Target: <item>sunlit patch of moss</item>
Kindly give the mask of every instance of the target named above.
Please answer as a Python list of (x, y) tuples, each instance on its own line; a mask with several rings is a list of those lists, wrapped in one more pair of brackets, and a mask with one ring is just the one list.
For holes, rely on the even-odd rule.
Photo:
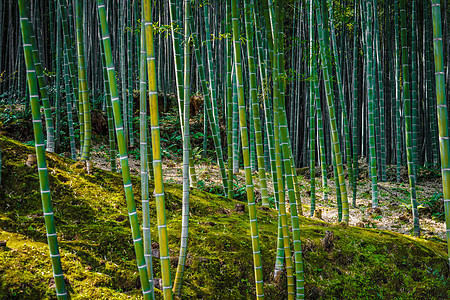
[[(449, 274), (445, 253), (445, 244), (441, 241), (427, 241), (385, 231), (336, 225), (300, 216), (302, 246), (304, 255), (306, 295), (308, 299), (400, 299), (449, 298)], [(121, 175), (97, 169), (90, 175), (70, 169), (74, 162), (55, 154), (47, 153), (54, 211), (64, 270), (69, 290), (74, 299), (141, 299), (141, 294), (123, 189)], [(0, 240), (7, 241), (6, 248), (0, 248), (0, 299), (32, 299), (55, 298), (50, 261), (46, 241), (36, 168), (24, 165), (28, 155), (34, 153), (34, 149), (0, 136), (0, 146), (2, 150), (2, 185), (0, 189)], [(254, 298), (254, 280), (247, 207), (245, 214), (234, 211), (236, 201), (191, 189), (189, 246), (182, 292), (183, 299), (243, 299)], [(286, 295), (284, 275), (277, 281), (272, 280), (276, 246), (277, 212), (258, 209), (258, 214), (266, 298), (271, 299), (285, 299)], [(166, 184), (165, 188), (171, 262), (174, 272), (177, 262), (181, 228), (181, 186)], [(325, 230), (334, 231), (333, 249), (326, 251), (322, 245)], [(154, 201), (150, 201), (152, 237), (157, 244), (156, 218)], [(139, 212), (140, 190), (138, 178), (132, 179)], [(153, 259), (155, 277), (161, 277), (159, 259)], [(157, 299), (162, 297), (157, 289)]]

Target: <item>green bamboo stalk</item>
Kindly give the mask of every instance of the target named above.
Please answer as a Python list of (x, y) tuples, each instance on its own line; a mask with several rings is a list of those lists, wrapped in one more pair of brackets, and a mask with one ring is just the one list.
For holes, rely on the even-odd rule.
[[(269, 11), (269, 7), (265, 1), (264, 6), (265, 32), (266, 35), (264, 41), (265, 50), (264, 55), (260, 53), (259, 55), (260, 59), (260, 64), (263, 62), (266, 68), (261, 68), (264, 80), (263, 85), (264, 92), (263, 95), (263, 101), (266, 124), (266, 129), (269, 142), (269, 155), (271, 166), (273, 186), (274, 186), (275, 204), (276, 209), (278, 209), (279, 202), (278, 185), (275, 151), (274, 131), (273, 118), (273, 110), (270, 101), (271, 96), (270, 91), (270, 87), (271, 75), (273, 66), (274, 50), (271, 22)], [(282, 268), (284, 259), (284, 252), (282, 247), (280, 252), (279, 250), (277, 256), (281, 254), (281, 257), (277, 257), (277, 262), (280, 258), (281, 268)], [(282, 246), (282, 235), (278, 237), (281, 242), (280, 246)], [(278, 232), (281, 233), (281, 223), (279, 223), (279, 228)], [(256, 16), (254, 16), (256, 27)]]
[(420, 229), (416, 196), (413, 155), (413, 139), (411, 113), (411, 104), (410, 91), (409, 72), (408, 51), (407, 40), (406, 15), (406, 0), (401, 0), (400, 14), (401, 20), (401, 31), (402, 59), (403, 81), (404, 103), (405, 127), (407, 157), (408, 174), (410, 186), (410, 190), (414, 228), (414, 236), (420, 236)]
[[(208, 8), (209, 5), (205, 4), (204, 3), (203, 7), (205, 26), (207, 53), (207, 58), (209, 74), (209, 89), (211, 97), (210, 98), (213, 115), (213, 119), (209, 116), (208, 116), (210, 120), (212, 120), (211, 125), (212, 132), (215, 133), (217, 141), (215, 140), (217, 156), (222, 179), (224, 186), (225, 194), (227, 193), (228, 187), (226, 183), (226, 174), (223, 161), (223, 156), (221, 148), (220, 137), (219, 119), (217, 106), (218, 100), (216, 90), (216, 85), (214, 77), (214, 71), (212, 50)], [(216, 128), (213, 130), (213, 126)]]
[(277, 208), (278, 202), (278, 186), (276, 172), (276, 164), (275, 159), (274, 146), (272, 112), (271, 106), (269, 102), (269, 72), (270, 74), (269, 65), (265, 60), (265, 56), (263, 52), (263, 47), (262, 34), (257, 24), (257, 17), (256, 8), (253, 11), (253, 22), (256, 29), (256, 38), (258, 53), (258, 63), (261, 76), (262, 101), (263, 103), (265, 120), (266, 122), (266, 132), (268, 143), (269, 160), (270, 162), (269, 166), (271, 171), (272, 180), (274, 189), (275, 203)]
[(448, 126), (448, 111), (445, 96), (445, 86), (444, 63), (441, 17), (441, 9), (440, 0), (431, 0), (432, 11), (433, 31), (433, 42), (435, 69), (436, 89), (437, 109), (437, 113), (439, 129), (439, 139), (441, 158), (441, 169), (443, 182), (444, 202), (447, 244), (448, 250), (449, 262), (450, 264), (450, 166), (449, 162), (450, 140), (450, 136)]
[(338, 222), (341, 222), (342, 220), (342, 198), (339, 186), (339, 180), (336, 162), (335, 155), (333, 147), (332, 148), (332, 155), (333, 175), (335, 184), (336, 192), (336, 199), (338, 210)]
[(183, 185), (182, 208), (182, 224), (181, 241), (179, 259), (176, 273), (174, 281), (173, 291), (176, 296), (180, 296), (183, 277), (187, 251), (188, 232), (189, 210), (189, 143), (190, 139), (189, 134), (189, 130), (190, 126), (189, 121), (190, 89), (190, 72), (191, 64), (190, 66), (191, 51), (190, 47), (191, 37), (190, 27), (191, 11), (190, 0), (184, 0), (184, 80), (184, 108), (183, 115), (184, 119), (183, 142)]
[[(275, 207), (278, 212), (278, 217), (277, 244), (277, 248), (274, 272), (274, 278), (277, 278), (279, 273), (283, 270), (285, 252), (284, 251), (284, 242), (280, 208), (280, 197), (285, 195), (279, 193), (279, 188), (277, 166), (275, 151), (275, 143), (273, 119), (272, 115), (273, 113), (272, 106), (269, 102), (269, 74), (273, 71), (269, 68), (274, 66), (273, 57), (274, 59), (274, 48), (272, 34), (272, 21), (269, 12), (269, 7), (265, 1), (264, 3), (265, 7), (264, 11), (264, 15), (266, 27), (267, 42), (266, 45), (269, 50), (265, 52), (269, 55), (264, 55), (264, 60), (262, 59), (263, 55), (259, 52), (260, 65), (265, 60), (266, 69), (259, 67), (264, 78), (263, 85), (264, 90), (263, 95), (265, 116), (267, 125), (267, 134), (269, 141), (269, 153), (271, 165), (272, 176), (275, 198)], [(254, 17), (255, 23), (255, 27), (257, 27), (256, 22), (256, 14)]]
[(417, 23), (416, 14), (416, 1), (412, 0), (411, 33), (412, 31), (411, 38), (411, 109), (412, 113), (411, 118), (412, 125), (413, 143), (413, 163), (415, 180), (417, 183), (417, 170), (416, 172), (418, 161), (418, 132), (419, 128), (418, 109), (418, 91), (417, 80), (418, 82), (417, 73), (417, 52), (416, 21)]
[[(76, 43), (75, 38), (76, 40), (76, 34), (75, 29), (76, 31), (75, 18), (73, 12), (75, 11), (74, 6), (76, 1), (70, 1), (62, 0), (58, 2), (58, 9), (61, 17), (63, 30), (63, 35), (67, 35), (63, 40), (68, 42), (69, 44), (64, 46), (70, 47), (72, 55), (71, 59), (73, 64), (76, 64)], [(73, 84), (74, 89), (78, 85)], [(63, 9), (64, 11), (60, 10)]]
[[(255, 173), (257, 168), (256, 164), (257, 162), (256, 156), (255, 133), (255, 126), (254, 122), (250, 121), (248, 125), (249, 133), (250, 160), (252, 173)], [(248, 102), (249, 120), (254, 120), (253, 108), (254, 102), (253, 100), (250, 96)], [(249, 85), (250, 78), (246, 78), (246, 85)]]
[(313, 216), (315, 209), (316, 202), (315, 181), (315, 161), (316, 159), (315, 154), (316, 150), (315, 148), (316, 142), (315, 138), (316, 134), (315, 125), (316, 125), (315, 118), (316, 105), (315, 100), (315, 88), (317, 77), (317, 72), (316, 65), (312, 63), (316, 58), (314, 54), (314, 4), (312, 0), (307, 7), (308, 11), (309, 37), (309, 56), (310, 64), (309, 75), (311, 79), (309, 86), (310, 108), (310, 152), (310, 189), (311, 193), (310, 200), (311, 205), (310, 210), (310, 216)]
[[(226, 93), (225, 97), (226, 101), (227, 121), (227, 157), (228, 155), (227, 164), (227, 176), (228, 198), (231, 199), (234, 197), (233, 190), (233, 95), (232, 64), (232, 40), (231, 35), (226, 39), (226, 69), (227, 73), (226, 78)], [(226, 23), (227, 33), (231, 31), (231, 22), (230, 17), (231, 13), (230, 8), (231, 10), (230, 0), (227, 0), (226, 5)]]
[(64, 72), (64, 76), (63, 74), (65, 84), (65, 88), (67, 108), (67, 115), (69, 131), (71, 158), (76, 161), (76, 151), (74, 131), (73, 116), (72, 107), (73, 107), (71, 99), (73, 95), (70, 90), (69, 71), (68, 62), (67, 51), (64, 51), (64, 66), (63, 64)]
[(122, 105), (124, 128), (125, 139), (127, 144), (127, 150), (129, 145), (129, 116), (128, 103), (127, 90), (126, 67), (126, 48), (125, 44), (126, 30), (126, 13), (129, 9), (127, 0), (118, 0), (118, 12), (119, 18), (118, 23), (119, 41), (120, 65), (119, 71), (121, 80), (120, 88), (120, 92), (122, 100)]
[[(284, 97), (284, 92), (286, 83), (283, 75), (281, 79), (282, 91), (280, 98), (279, 109), (280, 137), (281, 143), (280, 143), (286, 176), (287, 192), (289, 196), (289, 202), (291, 217), (291, 223), (293, 235), (295, 266), (296, 294), (297, 299), (304, 299), (304, 284), (303, 261), (301, 245), (298, 214), (302, 214), (302, 205), (300, 197), (299, 184), (297, 179), (295, 166), (292, 155), (291, 142), (287, 125), (287, 121)], [(278, 65), (283, 66), (284, 64), (284, 55), (282, 51), (276, 51), (277, 53)], [(279, 25), (281, 28), (277, 39), (281, 40), (280, 45), (284, 44), (282, 37), (283, 35), (282, 26)], [(284, 73), (284, 67), (280, 68)], [(280, 21), (276, 22), (281, 25)]]
[(328, 4), (329, 15), (330, 29), (330, 34), (332, 45), (334, 58), (334, 62), (336, 70), (336, 79), (338, 87), (339, 95), (339, 103), (341, 108), (342, 114), (344, 133), (345, 148), (345, 152), (347, 160), (347, 164), (349, 180), (349, 185), (353, 188), (353, 175), (352, 164), (351, 147), (350, 132), (347, 115), (347, 108), (344, 89), (342, 82), (342, 76), (341, 65), (338, 58), (339, 52), (337, 46), (336, 37), (334, 29), (334, 20), (333, 5), (332, 0), (327, 0)]
[[(326, 152), (323, 123), (322, 112), (320, 97), (319, 86), (319, 79), (317, 73), (314, 82), (315, 96), (315, 100), (317, 115), (317, 125), (318, 131), (320, 163), (321, 171), (322, 184), (323, 194), (323, 200), (328, 203), (328, 186), (327, 169), (326, 156)], [(317, 70), (317, 59), (314, 59), (312, 63), (315, 70)]]
[[(61, 47), (60, 41), (58, 45), (58, 40), (62, 41), (61, 40), (60, 31), (61, 33), (60, 27), (58, 30), (58, 23), (59, 25), (58, 16), (55, 23), (55, 16), (54, 1), (48, 1), (48, 7), (49, 27), (49, 31), (53, 33), (55, 30), (54, 24), (56, 23), (56, 36), (50, 34), (50, 55), (51, 59), (50, 60), (51, 68), (54, 69), (57, 64), (61, 59), (57, 52)], [(56, 38), (56, 44), (55, 41), (55, 36)], [(56, 81), (55, 79), (55, 83), (56, 85)], [(0, 10), (1, 12), (1, 7)]]
[(44, 77), (44, 73), (41, 61), (40, 63), (38, 46), (37, 45), (35, 33), (30, 22), (30, 40), (32, 47), (32, 55), (34, 62), (36, 74), (39, 86), (39, 91), (41, 95), (42, 104), (44, 108), (45, 127), (47, 134), (47, 145), (46, 150), (50, 152), (55, 152), (55, 136), (53, 120), (51, 111), (51, 107), (49, 99), (48, 91), (48, 87), (45, 82)]
[[(180, 120), (181, 128), (181, 132), (184, 132), (183, 125), (183, 109), (184, 105), (183, 103), (184, 99), (183, 82), (183, 75), (182, 71), (183, 67), (182, 58), (182, 51), (180, 43), (180, 33), (176, 30), (178, 19), (176, 9), (176, 4), (174, 0), (170, 0), (170, 19), (172, 24), (171, 28), (173, 43), (173, 49), (175, 64), (175, 75), (177, 90)], [(193, 158), (192, 148), (189, 153), (190, 159), (189, 158), (191, 186), (196, 187), (197, 185), (197, 180)]]
[[(273, 111), (274, 131), (275, 153), (279, 201), (278, 205), (279, 217), (281, 225), (281, 235), (283, 239), (284, 260), (286, 264), (287, 290), (288, 294), (288, 299), (294, 299), (295, 291), (295, 285), (293, 273), (293, 263), (291, 255), (290, 243), (286, 212), (285, 201), (284, 177), (287, 173), (287, 172), (283, 174), (282, 142), (281, 135), (286, 132), (281, 133), (283, 122), (281, 121), (282, 115), (280, 107), (283, 105), (283, 100), (281, 94), (283, 87), (280, 71), (281, 67), (279, 54), (277, 53), (281, 52), (282, 44), (279, 31), (278, 14), (278, 7), (274, 7), (273, 1), (268, 0), (270, 21), (272, 25), (273, 49), (273, 69), (272, 73), (273, 83)], [(291, 199), (291, 203), (295, 202), (295, 200)]]
[(434, 100), (432, 89), (432, 68), (431, 55), (432, 49), (431, 42), (432, 40), (430, 32), (429, 34), (430, 21), (428, 17), (430, 12), (429, 11), (429, 6), (424, 4), (424, 12), (425, 42), (425, 46), (424, 51), (426, 52), (425, 55), (426, 81), (426, 96), (428, 106), (429, 116), (429, 125), (431, 136), (430, 138), (431, 142), (432, 160), (432, 164), (437, 164), (439, 159), (438, 157), (437, 134), (437, 120), (436, 111), (433, 104)]
[(372, 207), (378, 207), (378, 198), (377, 175), (377, 158), (376, 147), (375, 124), (374, 116), (375, 110), (375, 96), (374, 92), (375, 82), (373, 59), (373, 49), (372, 28), (373, 6), (372, 0), (366, 1), (367, 21), (366, 51), (367, 71), (367, 82), (368, 90), (367, 94), (368, 100), (368, 113), (369, 135), (370, 169), (372, 185)]
[[(294, 289), (293, 266), (289, 241), (289, 237), (285, 204), (285, 196), (282, 163), (283, 160), (280, 139), (280, 124), (279, 120), (280, 110), (278, 106), (279, 91), (277, 91), (278, 73), (276, 70), (277, 66), (275, 62), (273, 75), (274, 81), (273, 107), (274, 109), (274, 133), (275, 151), (276, 165), (279, 201), (278, 208), (281, 225), (284, 257), (286, 264), (286, 271), (288, 290), (288, 299), (294, 299)], [(276, 46), (274, 46), (274, 57), (276, 54)], [(295, 201), (291, 201), (291, 203), (295, 203)], [(274, 42), (276, 39), (274, 36)]]
[[(201, 84), (204, 97), (205, 108), (205, 112), (208, 120), (209, 120), (218, 163), (221, 174), (223, 186), (225, 194), (229, 193), (228, 192), (228, 188), (227, 175), (225, 169), (223, 158), (223, 154), (220, 135), (220, 130), (218, 124), (218, 118), (214, 114), (214, 109), (217, 105), (217, 99), (213, 100), (210, 97), (212, 89), (211, 86), (208, 90), (208, 85), (206, 80), (205, 69), (203, 63), (202, 56), (200, 50), (200, 43), (198, 38), (199, 34), (198, 33), (195, 35), (193, 35), (193, 40), (196, 47), (194, 48), (197, 65), (198, 72), (201, 80)], [(190, 22), (191, 32), (199, 28), (195, 27), (192, 18), (190, 18)], [(212, 68), (212, 62), (210, 67)], [(206, 141), (206, 134), (205, 139)]]
[(239, 173), (240, 153), (240, 147), (239, 140), (240, 136), (239, 127), (239, 121), (238, 100), (236, 82), (236, 67), (233, 68), (234, 71), (232, 76), (233, 84), (232, 110), (232, 142), (233, 152), (232, 150), (233, 156), (233, 173)]
[(127, 9), (127, 26), (126, 30), (127, 50), (127, 72), (128, 74), (126, 92), (127, 90), (128, 102), (128, 117), (129, 139), (129, 143), (130, 147), (134, 147), (134, 143), (133, 120), (133, 63), (134, 65), (132, 54), (132, 29), (133, 31), (132, 24), (132, 8), (130, 5)]
[(80, 111), (79, 101), (78, 82), (75, 70), (74, 60), (75, 55), (72, 48), (72, 44), (71, 31), (72, 27), (68, 24), (72, 24), (68, 20), (66, 13), (68, 12), (69, 19), (71, 19), (71, 8), (67, 9), (69, 7), (66, 0), (58, 0), (58, 4), (59, 12), (61, 17), (64, 39), (64, 46), (67, 53), (69, 70), (74, 97), (75, 106), (78, 111), (78, 118), (80, 125), (80, 144), (82, 144), (84, 140), (84, 132), (83, 123), (84, 119), (81, 109)]
[(76, 0), (76, 25), (77, 47), (78, 58), (79, 84), (79, 97), (80, 108), (82, 107), (84, 124), (83, 128), (84, 130), (84, 135), (82, 155), (82, 160), (89, 160), (90, 156), (91, 140), (91, 118), (90, 109), (88, 88), (87, 81), (86, 64), (85, 59), (84, 49), (82, 17), (82, 5), (81, 0)]
[(37, 163), (37, 168), (39, 177), (41, 196), (47, 239), (49, 247), (56, 290), (57, 299), (68, 299), (68, 294), (66, 289), (59, 250), (53, 210), (52, 209), (50, 188), (49, 183), (48, 172), (45, 155), (43, 132), (39, 102), (38, 85), (36, 78), (36, 73), (34, 60), (32, 52), (33, 47), (31, 40), (31, 27), (29, 7), (29, 1), (25, 0), (18, 0), (19, 7), (21, 31), (23, 43), (23, 47), (27, 72), (27, 79), (30, 98), (33, 123), (33, 128), (35, 139), (35, 143)]
[(256, 151), (258, 166), (258, 172), (260, 184), (262, 203), (263, 206), (268, 206), (269, 204), (265, 169), (264, 158), (264, 153), (261, 128), (261, 125), (258, 96), (257, 94), (256, 69), (254, 51), (254, 45), (253, 41), (255, 40), (252, 20), (254, 5), (254, 0), (245, 0), (246, 11), (245, 12), (245, 24), (247, 40), (247, 50), (250, 81), (250, 96), (252, 117), (253, 117), (251, 124), (254, 124), (256, 147)]
[[(283, 100), (280, 106), (279, 104), (279, 117), (280, 121), (279, 132), (282, 143), (280, 144), (283, 158), (284, 158), (284, 169), (286, 174), (287, 190), (289, 197), (289, 201), (291, 217), (291, 223), (293, 235), (295, 265), (296, 295), (296, 299), (304, 299), (304, 282), (303, 261), (300, 236), (298, 213), (302, 213), (300, 198), (299, 196), (295, 195), (296, 192), (293, 185), (298, 186), (298, 183), (294, 180), (298, 177), (293, 175), (296, 169), (293, 166), (292, 153), (290, 147), (290, 141), (285, 110), (285, 105)], [(281, 61), (283, 58), (281, 51), (274, 51), (278, 53), (278, 64), (281, 65)], [(277, 39), (279, 39), (282, 36), (281, 31)], [(288, 255), (285, 248), (285, 256)], [(289, 285), (288, 287), (288, 293), (289, 291)]]
[[(368, 13), (372, 14), (371, 15), (371, 25), (368, 29), (372, 37), (371, 51), (369, 54), (372, 58), (372, 68), (368, 72), (372, 78), (374, 84), (373, 89), (373, 94), (372, 109), (374, 129), (375, 145), (374, 144), (376, 162), (377, 180), (381, 180), (382, 175), (381, 172), (381, 146), (380, 123), (380, 118), (379, 95), (379, 89), (376, 83), (377, 66), (376, 61), (376, 40), (374, 31), (374, 5), (372, 0), (372, 9), (370, 12), (366, 12), (366, 17), (368, 20)], [(372, 86), (368, 85), (367, 87), (368, 89)], [(370, 152), (370, 145), (369, 147), (369, 154)]]
[(356, 206), (357, 184), (359, 164), (358, 166), (358, 71), (357, 67), (358, 63), (358, 18), (357, 9), (359, 0), (355, 0), (354, 5), (354, 27), (353, 60), (353, 113), (352, 127), (353, 147), (353, 186), (353, 202), (352, 200), (353, 207), (357, 207)]
[(169, 7), (171, 27), (172, 44), (175, 66), (175, 72), (176, 88), (178, 99), (178, 105), (180, 118), (180, 122), (182, 125), (183, 118), (182, 120), (183, 106), (183, 89), (182, 60), (182, 56), (180, 40), (181, 38), (180, 27), (178, 23), (179, 18), (177, 17), (176, 6), (176, 0), (170, 0), (169, 3), (170, 3)]
[[(283, 156), (284, 164), (290, 165), (290, 169), (286, 169), (286, 179), (288, 184), (289, 201), (297, 203), (296, 208), (298, 208), (298, 213), (302, 215), (302, 205), (301, 201), (299, 184), (296, 172), (295, 164), (293, 158), (292, 153), (291, 142), (288, 129), (287, 131), (287, 118), (286, 114), (285, 105), (286, 76), (284, 68), (284, 51), (282, 46), (284, 42), (282, 42), (276, 58), (279, 60), (279, 73), (284, 75), (279, 77), (281, 79), (280, 84), (280, 119), (279, 117), (280, 125), (280, 130), (286, 129), (285, 134), (281, 134), (280, 139), (281, 137), (281, 147), (287, 146), (286, 152), (283, 152)], [(283, 34), (282, 26), (280, 26), (279, 36), (282, 40)], [(289, 186), (290, 181), (293, 186)]]
[[(106, 16), (104, 0), (97, 0), (99, 19), (101, 23), (102, 41), (104, 46), (106, 63), (108, 72), (108, 78), (110, 85), (111, 98), (118, 144), (123, 181), (129, 216), (129, 220), (131, 225), (133, 242), (134, 244), (140, 279), (141, 285), (143, 291), (144, 299), (151, 299), (151, 287), (149, 281), (147, 266), (145, 259), (142, 238), (140, 233), (139, 222), (137, 217), (136, 208), (131, 181), (130, 171), (128, 161), (125, 136), (123, 127), (124, 125), (122, 120), (116, 80), (115, 79), (115, 70), (112, 56), (111, 41)], [(164, 256), (168, 256), (168, 252), (164, 252), (164, 243), (160, 241), (160, 249), (162, 261)], [(163, 284), (165, 283), (164, 276), (163, 277)], [(170, 296), (172, 291), (169, 288)], [(164, 274), (164, 269), (162, 273)]]
[[(140, 144), (141, 184), (141, 195), (143, 220), (142, 224), (143, 230), (144, 252), (148, 273), (151, 293), (151, 298), (155, 298), (154, 292), (153, 275), (153, 267), (151, 242), (150, 219), (149, 194), (149, 171), (148, 148), (149, 136), (148, 138), (147, 99), (147, 76), (145, 42), (145, 23), (141, 21), (140, 36), (140, 48), (139, 75), (140, 79), (139, 83), (140, 93)], [(142, 10), (141, 15), (144, 16), (144, 5), (142, 5), (141, 10)]]
[[(141, 47), (141, 37), (136, 34), (133, 34), (134, 31), (138, 29), (142, 30), (142, 27), (139, 27), (139, 22), (142, 26), (142, 22), (140, 22), (140, 18), (142, 14), (142, 12), (139, 7), (139, 1), (134, 1), (133, 4), (133, 27), (132, 38), (134, 38), (134, 52), (133, 54), (135, 58), (139, 57), (141, 54), (140, 55)], [(140, 77), (140, 62), (138, 59), (134, 59), (133, 62), (134, 76), (136, 76)], [(135, 86), (132, 88), (140, 89), (140, 80), (135, 80)], [(162, 88), (164, 94), (166, 94), (166, 89)], [(142, 4), (141, 7), (142, 9)], [(161, 13), (160, 16), (161, 18)]]
[(61, 34), (60, 21), (57, 24), (57, 31), (56, 35), (57, 39), (56, 46), (56, 71), (55, 86), (56, 84), (55, 103), (56, 116), (55, 125), (55, 152), (59, 152), (60, 147), (61, 129), (61, 88), (60, 90), (61, 84), (60, 80), (61, 78), (61, 63), (62, 59), (61, 57), (62, 53), (61, 48), (61, 41), (60, 32)]
[(339, 180), (339, 186), (342, 199), (343, 219), (344, 223), (349, 221), (349, 210), (348, 205), (347, 192), (340, 148), (339, 136), (337, 129), (336, 114), (334, 104), (334, 99), (332, 90), (331, 73), (331, 66), (327, 54), (329, 50), (328, 43), (325, 42), (325, 35), (324, 24), (322, 16), (321, 5), (318, 0), (316, 0), (316, 16), (318, 24), (318, 28), (320, 51), (326, 95), (329, 113), (331, 136), (331, 140), (337, 167), (337, 172)]
[(385, 106), (384, 91), (383, 76), (382, 61), (382, 57), (380, 49), (380, 41), (378, 17), (377, 6), (377, 0), (373, 0), (373, 9), (375, 41), (375, 54), (376, 66), (378, 73), (378, 85), (379, 113), (379, 125), (380, 129), (379, 133), (380, 139), (380, 157), (381, 181), (386, 182), (386, 144), (385, 121)]
[(153, 165), (155, 180), (155, 191), (158, 231), (161, 261), (162, 287), (163, 295), (166, 300), (173, 298), (172, 289), (170, 265), (168, 238), (165, 210), (165, 203), (163, 179), (162, 168), (160, 136), (158, 109), (158, 102), (156, 80), (156, 69), (155, 52), (153, 36), (153, 23), (151, 19), (152, 13), (151, 4), (150, 0), (144, 0), (144, 6), (145, 36), (146, 48), (147, 68), (149, 84), (148, 85), (150, 96), (149, 101), (152, 143), (153, 161)]
[(250, 163), (250, 159), (248, 142), (247, 125), (245, 110), (244, 95), (241, 59), (241, 52), (239, 28), (237, 4), (237, 0), (232, 0), (231, 3), (233, 40), (234, 50), (234, 64), (236, 71), (236, 80), (238, 93), (239, 111), (239, 116), (241, 136), (242, 147), (244, 162), (244, 166), (246, 182), (246, 190), (247, 194), (250, 223), (250, 228), (253, 254), (256, 290), (256, 294), (257, 298), (264, 299), (263, 281), (262, 264), (261, 251), (259, 243), (259, 237), (256, 212), (256, 205), (253, 187), (252, 177)]
[[(211, 122), (210, 118), (208, 118), (208, 115), (206, 105), (206, 99), (204, 99), (205, 104), (205, 108), (203, 114), (204, 119), (203, 126), (203, 152), (201, 153), (202, 157), (202, 158), (206, 158), (207, 151), (208, 145), (208, 122)], [(196, 53), (198, 52), (194, 50), (195, 54)], [(202, 81), (204, 80), (202, 79), (201, 79)]]
[[(111, 172), (117, 172), (116, 159), (117, 152), (116, 149), (116, 145), (114, 129), (114, 123), (112, 107), (110, 89), (107, 72), (107, 69), (103, 43), (99, 43), (100, 45), (102, 63), (103, 79), (105, 94), (105, 98), (107, 114), (108, 131), (109, 145), (110, 153), (109, 157), (111, 168)], [(100, 23), (99, 25), (99, 32), (101, 32)]]
[[(291, 144), (291, 139), (289, 135), (289, 132), (287, 132), (285, 140), (289, 142), (286, 142), (288, 146), (288, 154), (289, 160), (291, 167), (291, 171), (289, 176), (292, 177), (294, 186), (293, 185), (294, 192), (294, 197), (290, 197), (294, 202), (294, 198), (295, 196), (295, 201), (297, 206), (298, 212), (298, 214), (303, 215), (303, 207), (301, 200), (300, 187), (300, 183), (297, 175), (296, 166), (294, 161), (292, 149)], [(287, 124), (286, 110), (283, 108), (284, 119), (286, 124)]]
[(401, 182), (401, 161), (402, 147), (401, 124), (400, 112), (401, 104), (400, 79), (400, 61), (401, 59), (399, 33), (398, 6), (398, 0), (394, 0), (394, 20), (395, 50), (395, 85), (396, 111), (395, 115), (396, 119), (396, 168), (397, 182)]

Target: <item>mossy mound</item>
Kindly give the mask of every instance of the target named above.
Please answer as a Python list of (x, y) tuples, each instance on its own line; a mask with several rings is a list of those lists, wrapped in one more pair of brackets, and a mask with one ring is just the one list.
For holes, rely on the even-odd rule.
[[(335, 225), (300, 217), (305, 267), (306, 295), (308, 299), (449, 299), (449, 272), (445, 252), (445, 243), (441, 241), (427, 241), (385, 231)], [(73, 299), (140, 299), (141, 293), (124, 196), (121, 176), (97, 169), (90, 176), (73, 167), (74, 162), (55, 154), (48, 153), (47, 157), (54, 209), (64, 272)], [(0, 200), (0, 241), (6, 241), (6, 247), (0, 246), (0, 299), (54, 299), (55, 294), (42, 214), (37, 169), (26, 165), (28, 154), (34, 153), (34, 149), (0, 136), (3, 165), (1, 175)], [(254, 299), (254, 283), (248, 215), (234, 211), (236, 201), (191, 189), (189, 251), (182, 293), (182, 299)], [(272, 280), (276, 246), (277, 213), (272, 210), (258, 209), (258, 221), (264, 265), (265, 293), (267, 299), (286, 299), (285, 280)], [(173, 271), (177, 265), (181, 227), (181, 186), (165, 184), (167, 215)], [(154, 204), (151, 200), (152, 236), (156, 251), (157, 245)], [(335, 232), (333, 242), (325, 247), (321, 244), (326, 230)], [(133, 178), (136, 200), (140, 200), (139, 179)], [(159, 260), (153, 259), (155, 278), (160, 278)]]

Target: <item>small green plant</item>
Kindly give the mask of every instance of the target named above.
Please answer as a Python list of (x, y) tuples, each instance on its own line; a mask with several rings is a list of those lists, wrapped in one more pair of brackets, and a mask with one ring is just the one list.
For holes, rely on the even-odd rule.
[(406, 209), (410, 210), (412, 208), (410, 200), (409, 193), (407, 197), (401, 197), (397, 198), (402, 202), (400, 205), (405, 207)]
[(418, 177), (426, 179), (436, 178), (441, 176), (441, 173), (439, 169), (428, 166), (418, 166), (417, 173)]
[(129, 153), (129, 155), (133, 157), (133, 158), (137, 160), (140, 159), (140, 152), (137, 150), (130, 150)]
[(204, 136), (205, 135), (201, 132), (199, 132), (195, 133), (192, 137), (192, 138), (197, 139), (203, 138)]
[(182, 137), (179, 131), (175, 131), (170, 135), (165, 134), (161, 137), (161, 141), (163, 145), (163, 156), (173, 159), (172, 158), (180, 157), (182, 154), (183, 149), (182, 148)]
[(318, 188), (316, 185), (316, 192), (327, 193), (329, 194), (330, 190), (328, 186), (326, 187), (322, 186)]
[(269, 197), (268, 199), (269, 203), (269, 207), (275, 209), (276, 205), (275, 206), (276, 202), (275, 204), (275, 198), (273, 197)]
[(233, 181), (234, 191), (234, 198), (240, 200), (245, 200), (246, 194), (246, 189), (245, 185), (244, 185), (240, 187), (237, 181), (237, 177), (235, 176), (233, 176), (234, 182)]
[(445, 215), (445, 213), (443, 207), (443, 193), (436, 190), (433, 195), (429, 198), (425, 199), (422, 203), (420, 203), (419, 207), (424, 208), (425, 211), (430, 213), (431, 214), (433, 218), (440, 219), (444, 219)]
[(377, 225), (373, 222), (369, 222), (366, 226), (366, 228), (371, 228), (376, 229), (377, 227)]
[(101, 146), (97, 148), (93, 148), (92, 151), (94, 153), (100, 153), (105, 151), (106, 149), (106, 145), (101, 145)]
[(34, 147), (35, 145), (35, 141), (30, 140), (30, 141), (25, 142), (24, 144), (30, 146)]
[(202, 157), (203, 149), (199, 147), (194, 147), (192, 153), (193, 151), (193, 155), (195, 159), (201, 159)]

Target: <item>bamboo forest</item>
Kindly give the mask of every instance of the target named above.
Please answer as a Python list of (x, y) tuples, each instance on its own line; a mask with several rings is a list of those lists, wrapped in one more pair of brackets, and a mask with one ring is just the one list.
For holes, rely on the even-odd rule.
[(0, 0), (0, 299), (450, 299), (450, 140), (449, 119), (450, 3), (445, 0), (122, 0)]

